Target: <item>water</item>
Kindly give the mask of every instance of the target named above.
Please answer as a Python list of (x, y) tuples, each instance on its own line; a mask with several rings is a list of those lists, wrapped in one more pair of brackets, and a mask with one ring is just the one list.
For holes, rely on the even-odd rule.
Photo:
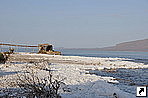
[(38, 52), (38, 48), (26, 47), (0, 47), (0, 52), (8, 52), (9, 50), (9, 48), (14, 48), (14, 52), (28, 52), (37, 53)]
[(112, 72), (108, 72), (107, 70), (90, 70), (89, 73), (91, 74), (100, 75), (98, 76), (112, 77), (116, 78), (119, 82), (119, 83), (113, 85), (116, 85), (118, 87), (122, 90), (129, 93), (136, 95), (136, 87), (139, 86), (148, 86), (148, 68), (142, 69), (129, 69), (119, 68), (121, 69), (116, 69), (116, 70)]
[(65, 55), (71, 55), (84, 56), (99, 57), (114, 57), (129, 58), (138, 58), (136, 59), (141, 58), (143, 59), (146, 58), (148, 59), (148, 52), (134, 52), (120, 51), (104, 51), (90, 50), (79, 50), (65, 49), (60, 49), (62, 50), (58, 50), (60, 51)]
[(104, 57), (119, 58), (127, 58), (131, 60), (129, 61), (137, 62), (141, 63), (148, 64), (148, 52), (134, 52), (120, 51), (103, 51), (89, 50), (76, 50), (64, 49), (66, 50), (62, 49), (58, 51), (61, 51), (63, 55), (70, 56), (79, 56), (94, 57)]

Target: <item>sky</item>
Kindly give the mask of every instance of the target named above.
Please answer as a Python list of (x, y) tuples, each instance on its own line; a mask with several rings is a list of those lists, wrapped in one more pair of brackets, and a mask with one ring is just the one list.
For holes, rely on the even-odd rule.
[(24, 44), (35, 45), (43, 43), (47, 43), (52, 44), (56, 47), (75, 48), (97, 48), (111, 46), (123, 42), (145, 39), (148, 39), (148, 0), (0, 0), (0, 42), (18, 44)]

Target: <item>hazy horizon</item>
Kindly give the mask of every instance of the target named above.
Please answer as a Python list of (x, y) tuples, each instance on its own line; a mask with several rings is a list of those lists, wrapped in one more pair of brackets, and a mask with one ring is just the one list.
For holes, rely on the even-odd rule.
[(52, 44), (56, 47), (75, 48), (99, 48), (104, 47), (113, 46), (119, 43), (144, 39), (148, 39), (148, 27), (147, 29), (148, 23), (148, 0), (69, 0), (64, 0), (60, 1), (54, 0), (55, 1), (45, 0), (1, 0), (0, 3), (0, 42), (25, 44), (36, 45), (42, 43), (47, 43)]

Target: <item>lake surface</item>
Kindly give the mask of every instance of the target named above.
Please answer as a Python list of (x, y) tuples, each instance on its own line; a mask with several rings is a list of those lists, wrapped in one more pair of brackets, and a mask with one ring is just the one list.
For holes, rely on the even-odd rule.
[(103, 51), (89, 50), (76, 50), (64, 49), (66, 50), (62, 49), (64, 50), (60, 49), (62, 50), (58, 50), (61, 51), (63, 55), (70, 56), (79, 56), (94, 57), (104, 57), (119, 58), (126, 58), (130, 59), (129, 61), (137, 62), (142, 63), (148, 64), (148, 52), (134, 52), (120, 51)]
[(115, 83), (114, 85), (118, 87), (122, 90), (126, 92), (131, 93), (135, 95), (136, 95), (136, 87), (139, 86), (148, 86), (148, 68), (142, 69), (131, 69), (119, 68), (121, 69), (117, 69), (112, 72), (108, 72), (107, 70), (90, 70), (89, 73), (92, 74), (93, 74), (104, 77), (104, 76), (107, 77), (112, 77), (116, 78), (119, 83)]

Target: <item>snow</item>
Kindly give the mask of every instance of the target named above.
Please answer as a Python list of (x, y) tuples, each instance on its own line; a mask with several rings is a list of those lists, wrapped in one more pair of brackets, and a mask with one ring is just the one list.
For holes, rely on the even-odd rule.
[[(64, 79), (64, 81), (63, 82), (67, 85), (64, 87), (65, 91), (64, 92), (61, 88), (59, 92), (62, 97), (63, 98), (116, 98), (115, 95), (119, 98), (136, 98), (136, 96), (128, 93), (121, 90), (117, 87), (112, 84), (108, 84), (111, 83), (120, 83), (112, 77), (103, 77), (92, 74), (87, 74), (90, 73), (86, 70), (97, 70), (115, 68), (148, 68), (148, 65), (144, 65), (143, 63), (138, 63), (127, 61), (121, 61), (127, 59), (123, 58), (106, 58), (90, 57), (70, 56), (51, 55), (43, 54), (28, 54), (20, 53), (18, 54), (13, 54), (14, 58), (16, 55), (17, 57), (22, 56), (27, 56), (28, 59), (40, 59), (51, 60), (51, 64), (50, 66), (53, 71), (52, 72), (55, 78), (58, 76), (59, 77)], [(16, 78), (16, 73), (14, 72), (20, 72), (24, 70), (29, 70), (29, 68), (34, 68), (34, 70), (38, 73), (40, 77), (46, 77), (48, 72), (46, 70), (42, 70), (42, 69), (48, 67), (46, 66), (41, 66), (39, 69), (39, 66), (35, 66), (32, 64), (25, 63), (23, 64), (13, 64), (9, 63), (7, 64), (0, 64), (0, 76), (2, 76), (0, 81), (7, 87), (7, 84), (4, 83), (6, 79), (11, 80), (15, 80)], [(11, 72), (10, 74), (6, 74), (7, 72)]]

